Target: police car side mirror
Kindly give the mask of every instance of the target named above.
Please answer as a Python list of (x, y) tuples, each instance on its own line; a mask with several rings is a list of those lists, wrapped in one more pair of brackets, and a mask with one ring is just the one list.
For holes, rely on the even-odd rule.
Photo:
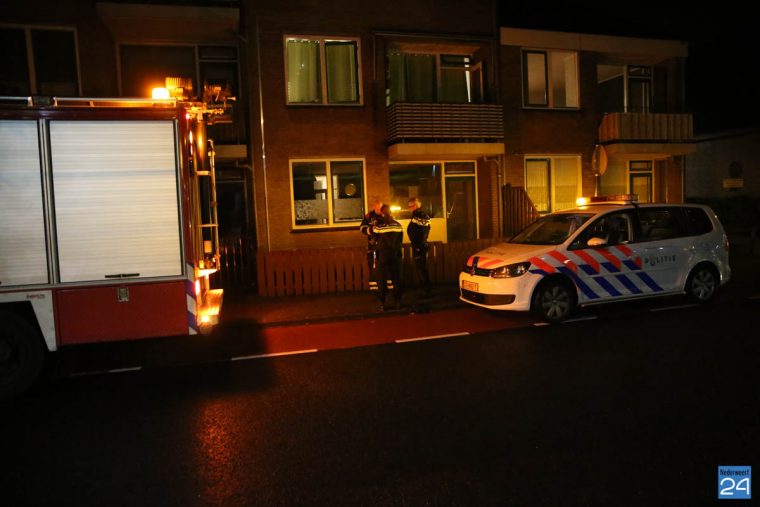
[(589, 247), (599, 247), (604, 246), (608, 243), (605, 239), (597, 237), (593, 237), (588, 240), (587, 245)]

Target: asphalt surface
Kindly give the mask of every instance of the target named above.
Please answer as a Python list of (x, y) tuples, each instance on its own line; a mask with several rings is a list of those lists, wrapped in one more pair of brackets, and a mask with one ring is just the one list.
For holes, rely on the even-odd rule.
[[(760, 345), (757, 330), (760, 301), (752, 285), (738, 285), (707, 307), (695, 307), (678, 298), (584, 311), (575, 322), (550, 327), (504, 317), (505, 330), (272, 357), (231, 357), (236, 348), (219, 352), (219, 343), (206, 345), (210, 355), (134, 371), (58, 378), (44, 383), (22, 398), (1, 405), (0, 440), (4, 472), (0, 476), (2, 505), (717, 505), (717, 466), (722, 465), (755, 465), (760, 452)], [(152, 353), (173, 358), (172, 342)], [(436, 314), (441, 322), (452, 310)]]

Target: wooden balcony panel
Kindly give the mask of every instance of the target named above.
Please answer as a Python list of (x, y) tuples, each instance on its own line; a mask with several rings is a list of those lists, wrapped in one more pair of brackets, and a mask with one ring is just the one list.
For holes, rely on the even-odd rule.
[(601, 143), (618, 142), (649, 142), (672, 143), (688, 143), (693, 142), (693, 119), (691, 114), (641, 113), (614, 113), (605, 115), (599, 128), (599, 138)]
[(406, 140), (423, 139), (480, 139), (497, 140), (503, 138), (503, 114), (501, 105), (477, 104), (415, 103), (395, 103), (387, 108), (387, 127), (388, 133), (387, 140), (389, 144)]

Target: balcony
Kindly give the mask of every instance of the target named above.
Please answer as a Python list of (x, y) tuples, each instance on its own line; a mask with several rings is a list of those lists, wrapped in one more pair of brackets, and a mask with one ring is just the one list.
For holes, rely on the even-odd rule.
[(695, 152), (696, 148), (693, 131), (693, 119), (691, 114), (647, 113), (608, 113), (603, 117), (599, 130), (599, 142), (607, 147), (608, 155), (651, 156), (656, 159), (658, 154), (664, 157), (676, 155), (684, 155)]
[(413, 103), (395, 102), (387, 108), (388, 145), (409, 142), (501, 142), (503, 138), (503, 109), (501, 105), (489, 104), (454, 103)]

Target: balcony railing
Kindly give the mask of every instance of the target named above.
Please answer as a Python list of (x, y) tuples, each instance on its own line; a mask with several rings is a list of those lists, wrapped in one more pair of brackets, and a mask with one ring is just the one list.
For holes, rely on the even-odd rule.
[(600, 143), (650, 142), (655, 143), (694, 143), (693, 126), (693, 118), (691, 114), (645, 113), (608, 113), (604, 117), (599, 128), (599, 137)]
[(503, 137), (503, 109), (501, 105), (488, 104), (428, 103), (408, 103), (396, 102), (387, 108), (388, 145), (408, 141), (414, 142), (433, 141), (462, 142), (487, 142), (500, 141)]

